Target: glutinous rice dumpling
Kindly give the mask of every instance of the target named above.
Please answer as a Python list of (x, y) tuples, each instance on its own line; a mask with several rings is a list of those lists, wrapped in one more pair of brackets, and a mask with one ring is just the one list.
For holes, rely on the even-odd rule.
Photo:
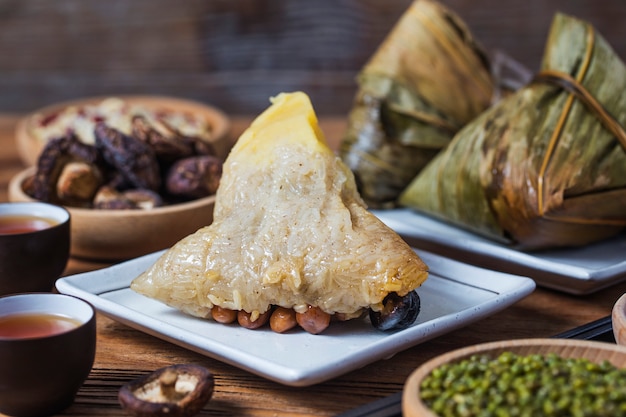
[[(294, 314), (299, 325), (312, 334), (324, 329), (307, 327), (305, 317), (313, 311), (316, 317), (323, 317), (327, 326), (330, 318), (342, 320), (357, 318), (369, 311), (375, 325), (382, 314), (381, 329), (411, 325), (419, 311), (415, 291), (428, 277), (427, 267), (415, 252), (402, 239), (367, 210), (357, 191), (352, 173), (327, 145), (308, 97), (302, 91), (276, 96), (271, 106), (256, 119), (237, 141), (224, 163), (223, 174), (217, 193), (212, 224), (181, 240), (160, 257), (153, 266), (132, 282), (131, 289), (195, 316), (216, 318), (213, 313), (226, 310), (247, 318), (248, 323), (260, 323), (276, 311)], [(408, 314), (396, 315), (385, 320), (389, 300)]]
[(462, 129), (451, 142), (402, 192), (400, 204), (525, 250), (585, 245), (620, 233), (626, 225), (626, 135), (623, 127), (626, 121), (626, 69), (623, 62), (588, 22), (558, 13), (553, 20), (540, 70), (531, 83), (492, 107)]
[(482, 46), (475, 40), (467, 26), (454, 12), (434, 0), (416, 0), (411, 4), (357, 76), (358, 89), (349, 117), (348, 129), (341, 143), (340, 155), (355, 175), (360, 194), (370, 208), (389, 208), (395, 206), (400, 193), (426, 164), (442, 149), (446, 146), (457, 131), (488, 107), (492, 102), (496, 89), (489, 59)]

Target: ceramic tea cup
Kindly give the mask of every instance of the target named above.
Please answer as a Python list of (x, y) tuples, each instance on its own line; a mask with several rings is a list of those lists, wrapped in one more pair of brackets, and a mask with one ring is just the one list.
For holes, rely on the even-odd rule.
[(55, 414), (70, 406), (73, 402), (76, 394), (89, 374), (93, 365), (96, 345), (96, 316), (93, 307), (88, 303), (76, 297), (53, 293), (27, 293), (0, 297), (0, 372), (0, 412), (12, 416), (41, 416)]
[(50, 204), (38, 202), (22, 202), (18, 203), (0, 203), (0, 295), (28, 292), (50, 292), (54, 287), (54, 282), (61, 276), (69, 258), (70, 240), (70, 214), (65, 208)]

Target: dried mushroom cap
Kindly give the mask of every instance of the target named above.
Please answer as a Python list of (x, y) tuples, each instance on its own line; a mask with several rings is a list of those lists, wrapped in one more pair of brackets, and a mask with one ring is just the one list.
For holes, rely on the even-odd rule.
[(117, 191), (114, 187), (108, 186), (103, 186), (98, 191), (93, 200), (93, 209), (121, 210), (126, 209), (151, 209), (157, 207), (163, 206), (163, 201), (160, 195), (152, 190), (142, 189), (134, 189), (123, 191)]
[(74, 162), (81, 162), (91, 165), (95, 170), (99, 160), (98, 154), (95, 147), (82, 143), (74, 134), (67, 134), (69, 135), (58, 138), (49, 141), (38, 158), (37, 167), (37, 171), (28, 190), (30, 196), (34, 198), (43, 201), (54, 203), (59, 203), (60, 199), (56, 192), (56, 185), (61, 175), (66, 164)]
[(198, 414), (210, 399), (213, 393), (214, 381), (212, 373), (204, 367), (196, 365), (184, 364), (162, 368), (122, 386), (119, 392), (118, 397), (121, 405), (129, 414), (139, 417), (171, 416), (176, 417), (189, 417)]
[[(143, 115), (135, 115), (132, 119), (132, 136), (149, 145), (154, 149), (157, 159), (162, 163), (168, 164), (187, 157), (202, 155), (210, 155), (215, 156), (215, 150), (211, 143), (199, 137), (185, 135), (179, 130), (172, 126), (164, 120), (149, 120)], [(155, 127), (155, 122), (160, 128)]]
[(89, 206), (93, 198), (103, 181), (101, 172), (95, 165), (81, 161), (74, 161), (64, 165), (56, 183), (56, 192), (61, 201), (69, 205), (78, 206)]
[(193, 155), (195, 151), (193, 144), (182, 141), (175, 137), (166, 136), (150, 125), (145, 116), (137, 115), (132, 118), (132, 132), (134, 137), (149, 145), (153, 148), (158, 159), (165, 162), (172, 162), (182, 158), (188, 157)]
[(105, 210), (117, 210), (134, 209), (135, 205), (132, 201), (125, 197), (122, 192), (117, 191), (115, 188), (108, 186), (103, 186), (98, 191), (93, 200), (93, 208)]
[(222, 161), (213, 156), (196, 156), (179, 160), (169, 169), (166, 179), (166, 188), (167, 192), (175, 196), (179, 196), (189, 198), (200, 198), (215, 194), (219, 185), (222, 174)]
[(161, 183), (160, 173), (158, 164), (154, 150), (147, 144), (132, 136), (126, 135), (120, 131), (109, 127), (103, 123), (98, 123), (94, 130), (96, 141), (96, 146), (102, 153), (104, 159), (121, 173), (130, 186), (127, 188), (144, 188), (154, 190), (158, 190)]
[(140, 189), (132, 189), (123, 192), (124, 197), (129, 200), (134, 204), (136, 208), (141, 209), (150, 209), (163, 206), (164, 204), (162, 199), (160, 195), (152, 190)]

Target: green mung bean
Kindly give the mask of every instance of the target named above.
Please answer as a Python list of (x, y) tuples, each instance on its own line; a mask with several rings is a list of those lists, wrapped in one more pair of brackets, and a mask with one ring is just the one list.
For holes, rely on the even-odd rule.
[(504, 352), (495, 358), (484, 355), (475, 355), (456, 363), (445, 364), (432, 371), (422, 382), (420, 388), (421, 400), (434, 412), (442, 417), (538, 416), (613, 417), (626, 416), (626, 369), (619, 369), (607, 361), (597, 364), (582, 358), (564, 358), (555, 354), (537, 355), (518, 355), (511, 352)]

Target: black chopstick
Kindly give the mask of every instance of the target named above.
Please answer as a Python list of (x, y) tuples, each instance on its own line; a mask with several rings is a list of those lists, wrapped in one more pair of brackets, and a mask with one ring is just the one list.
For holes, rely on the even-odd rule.
[[(383, 398), (366, 404), (338, 415), (335, 417), (402, 417), (401, 403), (402, 401), (402, 392), (399, 392)], [(615, 343), (612, 328), (612, 323), (611, 316), (607, 316), (597, 320), (577, 327), (556, 335), (552, 338), (576, 339), (581, 340), (592, 340)]]
[(612, 327), (612, 321), (610, 315), (597, 320), (564, 332), (554, 336), (554, 338), (574, 339), (585, 340), (591, 340), (602, 341), (611, 343), (615, 343)]
[(402, 399), (402, 392), (398, 392), (396, 393), (375, 401), (366, 404), (357, 408), (348, 411), (335, 417), (401, 417), (402, 415), (401, 405)]

